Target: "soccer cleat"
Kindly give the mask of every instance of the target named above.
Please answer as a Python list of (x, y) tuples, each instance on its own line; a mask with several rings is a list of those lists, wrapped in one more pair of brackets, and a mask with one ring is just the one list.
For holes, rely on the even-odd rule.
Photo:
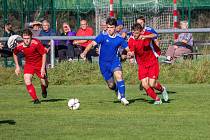
[(162, 104), (162, 100), (160, 99), (161, 100), (156, 100), (154, 103), (154, 105), (157, 105)]
[(127, 98), (121, 98), (121, 103), (125, 105), (129, 105), (129, 102), (125, 99)]
[(47, 98), (47, 90), (46, 89), (42, 91), (42, 96), (43, 98)]
[(168, 95), (166, 88), (167, 87), (163, 87), (164, 91), (163, 89), (162, 96), (165, 102), (167, 102), (169, 98)]
[(40, 99), (35, 99), (34, 102), (34, 104), (40, 104), (42, 103), (38, 100)]
[(172, 64), (171, 60), (167, 60), (167, 58), (165, 61), (162, 61), (167, 64)]

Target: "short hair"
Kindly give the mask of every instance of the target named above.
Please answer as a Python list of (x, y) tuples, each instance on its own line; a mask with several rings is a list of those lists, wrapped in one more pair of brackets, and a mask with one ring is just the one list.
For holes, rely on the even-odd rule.
[(13, 25), (9, 22), (4, 25), (7, 26)]
[(23, 35), (27, 35), (31, 37), (32, 37), (33, 34), (32, 33), (30, 29), (24, 29), (22, 33), (22, 37)]
[(109, 17), (108, 19), (107, 17), (106, 24), (108, 25), (112, 25), (117, 26), (117, 20), (115, 18), (111, 17)]
[(134, 31), (141, 30), (139, 31), (143, 30), (143, 27), (140, 25), (142, 24), (136, 23), (132, 26), (132, 31)]
[(47, 23), (49, 27), (50, 25), (50, 24), (48, 20), (43, 20), (42, 23), (43, 25), (43, 23)]
[(140, 15), (142, 16), (140, 16), (135, 20), (137, 21), (139, 19), (144, 21), (145, 22), (146, 21), (144, 16)]

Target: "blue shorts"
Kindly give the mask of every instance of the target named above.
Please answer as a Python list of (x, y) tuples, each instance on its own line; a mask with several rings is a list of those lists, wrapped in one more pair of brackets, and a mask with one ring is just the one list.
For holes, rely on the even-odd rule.
[(99, 61), (99, 65), (101, 73), (103, 77), (106, 81), (111, 79), (113, 77), (113, 73), (117, 70), (122, 70), (122, 67), (120, 62), (119, 59), (117, 59), (111, 62), (103, 62)]

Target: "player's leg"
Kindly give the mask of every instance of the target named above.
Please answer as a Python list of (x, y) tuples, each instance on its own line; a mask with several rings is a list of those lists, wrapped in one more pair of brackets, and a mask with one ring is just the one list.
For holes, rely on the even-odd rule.
[(40, 79), (42, 93), (42, 97), (45, 98), (47, 97), (47, 93), (48, 83), (47, 73), (47, 69), (45, 69), (46, 73), (46, 75), (42, 76), (41, 73), (41, 68), (38, 68), (34, 69), (34, 70), (36, 74)]
[(39, 104), (40, 102), (37, 97), (35, 89), (32, 83), (32, 79), (33, 75), (31, 74), (24, 74), (24, 79), (26, 87), (28, 92), (32, 98), (34, 102), (34, 104)]
[(162, 94), (162, 98), (163, 96), (164, 101), (168, 101), (168, 94), (165, 87), (164, 87), (160, 84), (161, 83), (157, 81), (159, 74), (159, 64), (157, 63), (155, 64), (154, 65), (150, 67), (149, 72), (149, 83), (150, 87), (151, 87), (161, 92)]
[(143, 79), (141, 79), (142, 83), (143, 86), (146, 92), (151, 98), (155, 100), (154, 104), (161, 104), (162, 103), (161, 100), (155, 92), (153, 88), (150, 86), (149, 82), (149, 78), (147, 77)]
[(108, 80), (106, 80), (107, 85), (109, 88), (110, 89), (114, 91), (115, 91), (116, 95), (119, 101), (121, 98), (121, 96), (119, 92), (118, 93), (118, 89), (113, 77), (112, 77)]
[(121, 101), (124, 105), (128, 105), (130, 103), (126, 100), (125, 95), (125, 83), (122, 76), (122, 71), (120, 67), (116, 67), (114, 70), (113, 74), (114, 73), (115, 80), (116, 79), (118, 91), (120, 93), (121, 97)]

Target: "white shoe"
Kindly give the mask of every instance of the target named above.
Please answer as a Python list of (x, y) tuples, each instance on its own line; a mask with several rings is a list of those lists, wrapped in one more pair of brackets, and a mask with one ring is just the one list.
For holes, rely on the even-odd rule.
[(127, 98), (121, 98), (121, 103), (125, 105), (128, 105), (130, 103), (125, 99)]
[(159, 101), (155, 101), (154, 104), (155, 105), (157, 105), (162, 104), (162, 100), (160, 99)]
[(163, 89), (162, 96), (165, 102), (167, 102), (169, 98), (168, 95), (166, 88), (167, 87), (163, 87), (164, 91)]

